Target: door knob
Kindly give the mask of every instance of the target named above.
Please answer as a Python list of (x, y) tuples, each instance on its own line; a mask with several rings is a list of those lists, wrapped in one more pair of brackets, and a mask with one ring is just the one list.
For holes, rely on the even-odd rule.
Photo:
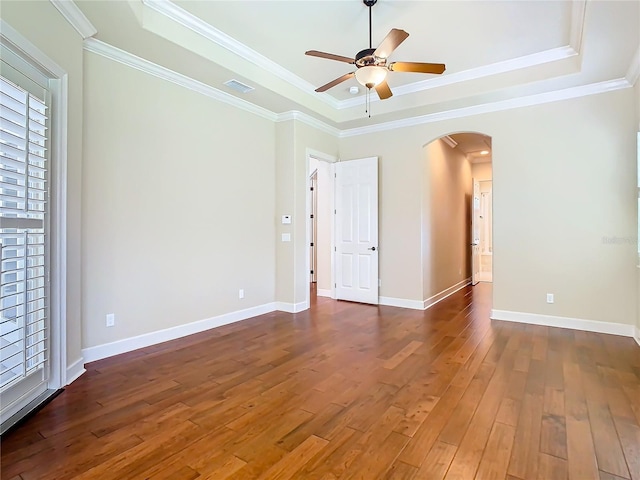
[(376, 251), (376, 247), (369, 247), (368, 250)]

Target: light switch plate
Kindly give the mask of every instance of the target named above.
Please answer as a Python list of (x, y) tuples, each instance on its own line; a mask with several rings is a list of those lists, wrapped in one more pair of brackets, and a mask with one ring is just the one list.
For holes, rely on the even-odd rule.
[(282, 233), (282, 242), (290, 242), (291, 240), (291, 234), (289, 233)]
[(291, 215), (283, 215), (282, 218), (282, 224), (291, 224), (292, 222)]

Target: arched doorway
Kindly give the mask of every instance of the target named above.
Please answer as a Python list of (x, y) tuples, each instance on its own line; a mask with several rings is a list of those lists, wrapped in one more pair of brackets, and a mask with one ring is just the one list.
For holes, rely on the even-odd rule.
[(424, 145), (422, 220), (423, 293), (427, 307), (470, 283), (491, 282), (493, 275), (492, 208), (493, 186), (492, 163), (492, 138), (484, 134), (472, 132), (461, 132), (448, 134)]

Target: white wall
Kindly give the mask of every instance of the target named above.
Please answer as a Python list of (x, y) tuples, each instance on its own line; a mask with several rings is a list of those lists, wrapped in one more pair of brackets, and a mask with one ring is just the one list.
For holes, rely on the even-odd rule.
[[(610, 245), (602, 241), (605, 236), (636, 237), (635, 137), (637, 121), (633, 88), (614, 92), (564, 101), (341, 139), (340, 150), (343, 158), (381, 155), (380, 194), (382, 295), (421, 300), (420, 277), (420, 182), (420, 147), (449, 132), (474, 131), (492, 136), (493, 153), (494, 249), (494, 309), (543, 314), (627, 324), (633, 324), (636, 317), (636, 298), (635, 245)], [(555, 293), (555, 304), (545, 304), (546, 292)]]
[(446, 290), (471, 276), (470, 259), (470, 206), (472, 191), (471, 165), (463, 153), (450, 147), (439, 139), (428, 144), (425, 148), (423, 165), (422, 256), (423, 280), (423, 299), (426, 300)]
[[(90, 347), (273, 302), (275, 298), (275, 128), (272, 122), (94, 54), (86, 52), (85, 57), (85, 131), (83, 185), (83, 347)], [(116, 327), (105, 328), (106, 313), (116, 313)], [(239, 288), (244, 288), (245, 299), (238, 299)]]
[(49, 1), (2, 1), (1, 18), (66, 71), (68, 78), (68, 111), (67, 154), (67, 249), (67, 282), (66, 286), (67, 334), (66, 342), (68, 366), (74, 365), (81, 357), (81, 195), (83, 117), (82, 103), (83, 93), (82, 38), (55, 8)]

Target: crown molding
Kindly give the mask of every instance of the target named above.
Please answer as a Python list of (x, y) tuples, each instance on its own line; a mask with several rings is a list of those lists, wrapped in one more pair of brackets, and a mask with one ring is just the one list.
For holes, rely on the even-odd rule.
[(640, 44), (638, 48), (632, 58), (631, 63), (626, 73), (625, 77), (630, 84), (634, 86), (640, 77)]
[(97, 29), (93, 25), (74, 2), (73, 0), (50, 0), (51, 3), (85, 40), (92, 37), (97, 33)]
[(276, 121), (278, 117), (274, 112), (200, 82), (192, 78), (176, 72), (101, 41), (94, 38), (84, 39), (84, 49), (154, 76), (187, 88), (193, 91), (272, 121)]
[(582, 53), (583, 40), (584, 26), (585, 28), (586, 8), (587, 0), (573, 0), (572, 4), (570, 38), (570, 45), (577, 53)]
[[(585, 17), (587, 0), (573, 0), (571, 13), (569, 45), (515, 58), (476, 68), (415, 82), (394, 88), (394, 96), (400, 96), (434, 88), (477, 79), (566, 59), (582, 53), (583, 35), (585, 24)], [(338, 109), (350, 108), (364, 104), (366, 99), (362, 96), (340, 101)], [(371, 100), (375, 102), (381, 101), (376, 97)]]
[[(399, 96), (477, 79), (522, 69), (566, 59), (578, 55), (572, 46), (564, 46), (487, 65), (480, 67), (403, 85), (398, 87), (394, 87), (394, 96)], [(360, 96), (339, 102), (338, 108), (341, 109), (354, 107), (365, 103), (365, 98)], [(381, 101), (375, 97), (372, 101)]]
[[(553, 102), (629, 88), (633, 86), (628, 78), (617, 79), (505, 100), (444, 111), (356, 128), (342, 130), (303, 112), (291, 111), (278, 114), (164, 67), (96, 39), (90, 38), (84, 40), (84, 49), (165, 80), (189, 89), (193, 91), (275, 122), (294, 120), (299, 121), (326, 133), (341, 138), (363, 135), (447, 120)], [(634, 67), (633, 71), (638, 72), (640, 67)]]
[(288, 111), (278, 115), (276, 121), (281, 122), (293, 120), (299, 121), (326, 133), (338, 137), (340, 134), (340, 129), (329, 125), (326, 123), (308, 114), (298, 111)]
[(315, 91), (315, 86), (273, 61), (221, 31), (191, 13), (168, 0), (141, 0), (144, 5), (189, 29), (266, 71), (308, 94), (312, 95), (334, 108), (338, 108), (339, 101), (328, 94), (318, 95)]
[[(341, 101), (326, 93), (318, 94), (315, 90), (315, 86), (213, 26), (169, 0), (141, 0), (144, 5), (178, 23), (290, 84), (295, 87), (338, 110), (359, 106), (365, 103), (365, 97), (361, 96)], [(582, 36), (584, 27), (586, 0), (572, 0), (570, 45), (556, 48), (480, 67), (408, 84), (394, 88), (394, 97), (481, 78), (561, 60), (578, 55), (582, 47)], [(380, 100), (373, 97), (372, 101), (376, 102)]]
[(339, 137), (343, 138), (374, 133), (419, 125), (482, 114), (548, 103), (629, 88), (633, 85), (625, 78), (623, 78), (559, 90), (526, 96), (490, 103), (471, 106), (393, 121), (368, 126), (342, 130)]

